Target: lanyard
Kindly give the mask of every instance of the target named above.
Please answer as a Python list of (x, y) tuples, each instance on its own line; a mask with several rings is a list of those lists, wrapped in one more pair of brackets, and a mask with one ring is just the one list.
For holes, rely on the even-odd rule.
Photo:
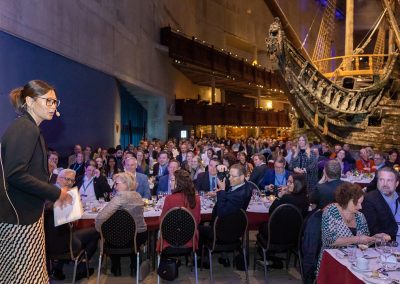
[(84, 183), (83, 182), (82, 187), (83, 189), (85, 195), (86, 193), (86, 191), (89, 186), (93, 183), (94, 178), (93, 178), (87, 183), (86, 187)]
[(284, 183), (285, 179), (285, 175), (284, 174), (281, 180), (279, 180), (277, 175), (275, 173), (275, 185), (281, 186), (285, 185)]
[[(78, 169), (83, 165), (81, 164), (75, 164), (73, 168), (74, 171), (80, 170)], [(76, 166), (76, 165), (78, 165), (77, 169)]]
[[(366, 168), (370, 168), (370, 162), (369, 159), (367, 163), (365, 163), (364, 159), (361, 158), (361, 161), (365, 169)], [(397, 207), (397, 202), (396, 205)]]

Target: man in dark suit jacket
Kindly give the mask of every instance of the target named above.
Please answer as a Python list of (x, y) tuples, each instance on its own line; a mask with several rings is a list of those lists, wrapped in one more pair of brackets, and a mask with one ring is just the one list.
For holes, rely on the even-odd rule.
[(268, 169), (265, 173), (262, 181), (260, 185), (260, 189), (262, 190), (266, 189), (266, 195), (274, 193), (273, 194), (277, 195), (277, 188), (287, 185), (287, 181), (290, 174), (290, 171), (286, 170), (285, 167), (286, 162), (284, 158), (282, 157), (278, 157), (274, 163), (274, 169)]
[(232, 214), (241, 209), (246, 211), (252, 195), (251, 188), (245, 181), (244, 169), (240, 164), (235, 164), (231, 166), (229, 171), (230, 175), (229, 177), (230, 185), (229, 189), (224, 187), (226, 183), (225, 179), (222, 181), (218, 179), (218, 189), (216, 190), (217, 196), (217, 201), (213, 209), (213, 218), (214, 220), (217, 216), (222, 217)]
[(400, 207), (399, 196), (395, 189), (399, 185), (398, 174), (392, 168), (384, 167), (378, 171), (377, 175), (378, 175), (377, 189), (370, 192), (366, 195), (362, 204), (362, 209), (361, 211), (364, 215), (367, 221), (369, 230), (371, 235), (374, 235), (378, 233), (385, 233), (391, 236), (392, 240), (400, 241), (398, 229), (398, 224), (400, 221), (400, 211), (398, 207)]
[[(252, 195), (251, 188), (245, 181), (244, 168), (239, 164), (235, 164), (231, 166), (229, 180), (231, 186), (229, 188), (225, 188), (226, 184), (226, 180), (217, 180), (218, 184), (218, 189), (216, 190), (217, 200), (212, 212), (212, 224), (217, 217), (223, 217), (234, 213), (241, 209), (246, 211)], [(200, 236), (199, 245), (200, 249), (205, 240), (213, 238), (213, 229), (212, 225), (208, 226), (199, 225), (199, 232)], [(223, 264), (226, 267), (230, 266), (229, 258), (224, 257), (219, 258), (219, 263)]]
[(165, 151), (161, 151), (158, 155), (157, 161), (159, 161), (153, 165), (153, 172), (152, 176), (154, 176), (156, 177), (156, 181), (158, 181), (160, 177), (168, 174), (168, 161), (169, 163), (168, 153)]
[(255, 166), (250, 176), (249, 181), (253, 182), (254, 183), (258, 186), (260, 187), (265, 174), (268, 169), (268, 167), (266, 164), (265, 156), (262, 154), (258, 153), (253, 156), (253, 159)]
[(217, 166), (221, 163), (216, 159), (212, 159), (209, 163), (207, 172), (201, 173), (198, 175), (195, 186), (197, 191), (199, 192), (204, 191), (204, 192), (215, 191), (215, 190), (217, 186), (217, 179), (218, 181), (217, 174)]
[(168, 170), (169, 174), (164, 176), (160, 177), (158, 186), (157, 190), (157, 194), (167, 193), (171, 194), (173, 192), (171, 192), (174, 186), (175, 181), (175, 177), (174, 174), (176, 170), (180, 169), (179, 163), (177, 160), (173, 159), (174, 160), (170, 160), (168, 166)]
[(179, 155), (176, 156), (176, 160), (180, 163), (181, 166), (183, 162), (186, 161), (187, 155), (188, 147), (186, 143), (183, 143), (180, 147), (180, 151)]
[(340, 163), (336, 160), (329, 160), (324, 164), (323, 176), (317, 186), (315, 191), (311, 194), (310, 198), (310, 202), (316, 204), (318, 209), (322, 209), (327, 205), (335, 201), (335, 196), (336, 188), (344, 182), (340, 180), (341, 176), (341, 167)]
[[(96, 170), (88, 161), (85, 165), (85, 175), (77, 178), (76, 185), (80, 190), (81, 188), (85, 182), (89, 182), (86, 184), (90, 184), (90, 180), (93, 179), (93, 185), (94, 193), (97, 199), (104, 197), (104, 193), (109, 193), (112, 191), (108, 183), (106, 178), (98, 173), (98, 177), (96, 174)], [(90, 186), (91, 185), (87, 185), (88, 190)]]

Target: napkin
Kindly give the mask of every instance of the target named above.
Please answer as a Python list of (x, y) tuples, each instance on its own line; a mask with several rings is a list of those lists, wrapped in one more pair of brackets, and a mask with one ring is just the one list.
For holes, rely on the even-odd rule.
[(396, 257), (392, 255), (386, 258), (382, 255), (381, 254), (380, 259), (382, 262), (391, 263), (395, 263), (393, 264), (397, 263), (397, 261)]

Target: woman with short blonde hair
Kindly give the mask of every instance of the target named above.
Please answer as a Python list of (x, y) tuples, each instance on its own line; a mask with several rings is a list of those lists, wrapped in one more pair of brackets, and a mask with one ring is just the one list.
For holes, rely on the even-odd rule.
[[(123, 173), (118, 173), (113, 176), (114, 184), (114, 188), (117, 192), (115, 196), (111, 200), (99, 213), (96, 218), (95, 225), (97, 231), (101, 232), (101, 226), (106, 221), (119, 209), (124, 209), (128, 211), (135, 221), (137, 233), (137, 245), (139, 246), (147, 241), (147, 227), (144, 218), (144, 203), (140, 194), (136, 192), (137, 184), (135, 176), (129, 172), (121, 172)], [(112, 266), (111, 270), (115, 277), (121, 275), (120, 255), (110, 255)], [(131, 254), (131, 274), (136, 266), (134, 262), (135, 258)]]

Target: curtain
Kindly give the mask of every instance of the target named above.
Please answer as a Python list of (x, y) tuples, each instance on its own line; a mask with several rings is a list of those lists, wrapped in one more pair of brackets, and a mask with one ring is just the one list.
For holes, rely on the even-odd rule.
[(132, 94), (127, 91), (124, 87), (120, 86), (121, 110), (121, 134), (120, 143), (123, 148), (127, 148), (128, 144), (139, 145), (140, 140), (145, 137), (147, 112), (143, 106), (136, 100)]

